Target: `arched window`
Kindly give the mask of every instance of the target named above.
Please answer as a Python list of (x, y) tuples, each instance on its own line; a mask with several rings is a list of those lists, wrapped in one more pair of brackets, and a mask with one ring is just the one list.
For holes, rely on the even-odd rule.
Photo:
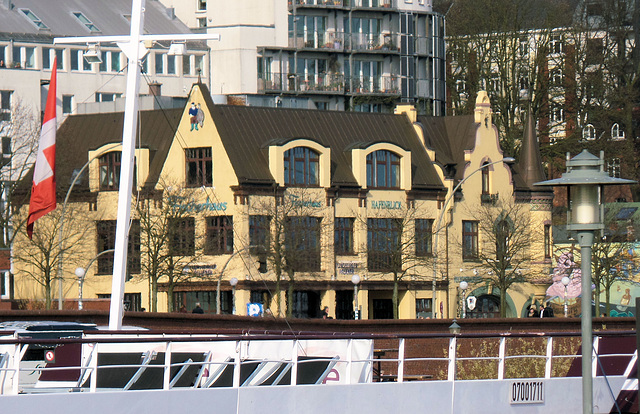
[(624, 140), (625, 138), (625, 134), (618, 123), (614, 123), (611, 130), (611, 138), (614, 140)]
[(595, 140), (596, 136), (596, 134), (595, 127), (591, 124), (587, 124), (583, 130), (583, 139), (586, 140)]
[(400, 188), (400, 157), (390, 151), (384, 150), (379, 150), (369, 154), (366, 159), (367, 177), (367, 187), (372, 188)]
[(296, 186), (319, 186), (319, 154), (313, 150), (307, 147), (296, 147), (288, 150), (284, 154), (284, 173), (285, 185)]

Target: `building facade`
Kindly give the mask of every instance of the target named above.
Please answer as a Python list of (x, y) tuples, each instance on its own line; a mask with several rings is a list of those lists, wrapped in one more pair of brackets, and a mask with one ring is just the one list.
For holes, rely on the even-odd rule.
[[(248, 304), (260, 304), (271, 313), (296, 317), (317, 317), (326, 305), (332, 318), (353, 318), (356, 309), (362, 318), (454, 317), (460, 309), (459, 281), (471, 274), (467, 295), (478, 296), (486, 306), (485, 316), (496, 316), (501, 302), (480, 254), (493, 248), (477, 209), (504, 210), (501, 203), (517, 203), (531, 223), (530, 232), (542, 235), (550, 215), (548, 194), (539, 197), (529, 184), (540, 176), (528, 170), (529, 159), (511, 168), (504, 163), (486, 94), (480, 94), (474, 117), (419, 117), (413, 105), (398, 106), (395, 114), (383, 114), (215, 105), (205, 84), (194, 84), (184, 109), (141, 111), (141, 145), (136, 151), (135, 197), (129, 234), (129, 271), (125, 291), (132, 310), (189, 311), (199, 302), (206, 312), (248, 314)], [(111, 286), (112, 251), (114, 246), (122, 112), (70, 116), (58, 130), (58, 149), (67, 156), (57, 161), (59, 196), (67, 191), (69, 179), (82, 163), (89, 161), (89, 173), (72, 188), (64, 232), (64, 296), (75, 299), (79, 281), (73, 274), (77, 266), (87, 270), (83, 285), (84, 302), (108, 298)], [(536, 289), (544, 291), (544, 240), (542, 236), (531, 241), (526, 265), (519, 265), (525, 289), (507, 289), (504, 305), (508, 316), (518, 316)], [(47, 289), (33, 280), (43, 273), (36, 263), (16, 253), (16, 298), (41, 300)], [(29, 250), (29, 257), (37, 256), (35, 247), (60, 221), (52, 212), (36, 223), (33, 243), (20, 233), (13, 250)]]
[[(301, 107), (335, 110), (352, 110), (368, 112), (392, 112), (394, 104), (400, 102), (413, 102), (420, 113), (430, 115), (445, 115), (444, 16), (433, 11), (430, 0), (397, 1), (393, 0), (304, 0), (288, 1), (282, 0), (260, 1), (246, 0), (230, 4), (215, 0), (179, 2), (162, 1), (166, 6), (175, 7), (176, 15), (195, 31), (211, 31), (221, 35), (221, 40), (211, 44), (212, 94), (241, 95), (251, 105)], [(265, 101), (257, 101), (257, 96), (268, 97)]]

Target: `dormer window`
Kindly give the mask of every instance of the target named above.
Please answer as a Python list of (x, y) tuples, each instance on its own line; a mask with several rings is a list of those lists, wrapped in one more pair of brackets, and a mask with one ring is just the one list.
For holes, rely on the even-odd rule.
[(306, 147), (296, 147), (284, 152), (284, 175), (285, 185), (292, 186), (319, 186), (319, 154), (310, 148)]
[(400, 188), (400, 157), (390, 151), (384, 150), (379, 150), (366, 155), (367, 188)]
[(106, 191), (111, 190), (118, 190), (121, 167), (121, 152), (109, 152), (109, 153), (102, 155), (99, 160), (100, 190)]

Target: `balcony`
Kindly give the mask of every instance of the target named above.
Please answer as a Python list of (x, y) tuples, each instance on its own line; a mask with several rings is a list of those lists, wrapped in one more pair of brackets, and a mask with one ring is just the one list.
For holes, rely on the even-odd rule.
[(375, 9), (386, 8), (395, 8), (394, 0), (288, 0), (288, 5), (290, 9), (295, 5), (297, 7), (325, 7), (356, 8), (362, 9), (371, 8)]
[(484, 204), (489, 204), (493, 205), (497, 202), (498, 198), (498, 194), (481, 194), (481, 203)]
[(258, 79), (258, 93), (263, 93), (267, 92), (276, 93), (311, 93), (344, 94), (345, 88), (344, 76), (341, 74), (309, 74), (305, 75), (278, 73), (274, 72), (269, 74), (268, 79)]
[(400, 82), (396, 75), (382, 75), (384, 76), (372, 77), (356, 77), (352, 78), (347, 82), (346, 91), (352, 94), (371, 94), (394, 95), (400, 95)]
[(318, 31), (310, 33), (303, 37), (299, 36), (293, 36), (293, 32), (289, 32), (288, 47), (298, 49), (321, 49), (334, 51), (339, 50), (343, 50), (345, 42), (344, 43), (345, 36), (343, 32), (327, 31)]

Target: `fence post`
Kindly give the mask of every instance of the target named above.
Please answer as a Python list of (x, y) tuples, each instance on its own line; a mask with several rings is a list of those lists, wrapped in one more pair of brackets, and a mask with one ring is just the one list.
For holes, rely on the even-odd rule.
[(448, 360), (449, 358), (448, 369), (448, 374), (447, 381), (455, 381), (456, 371), (456, 352), (457, 344), (456, 339), (458, 339), (454, 336), (449, 339), (449, 347), (448, 351), (449, 353)]
[(546, 339), (548, 339), (547, 344), (546, 354), (545, 375), (545, 379), (547, 379), (551, 378), (552, 363), (553, 353), (553, 337), (550, 336)]
[(171, 361), (172, 343), (168, 341), (165, 344), (165, 358), (164, 365), (163, 386), (163, 390), (167, 390), (170, 389), (171, 373)]
[(505, 363), (506, 347), (506, 338), (504, 337), (500, 337), (499, 348), (498, 374), (498, 380), (503, 380), (504, 378)]
[(398, 365), (397, 382), (403, 382), (404, 375), (405, 349), (405, 338), (400, 338), (399, 340), (398, 359)]

